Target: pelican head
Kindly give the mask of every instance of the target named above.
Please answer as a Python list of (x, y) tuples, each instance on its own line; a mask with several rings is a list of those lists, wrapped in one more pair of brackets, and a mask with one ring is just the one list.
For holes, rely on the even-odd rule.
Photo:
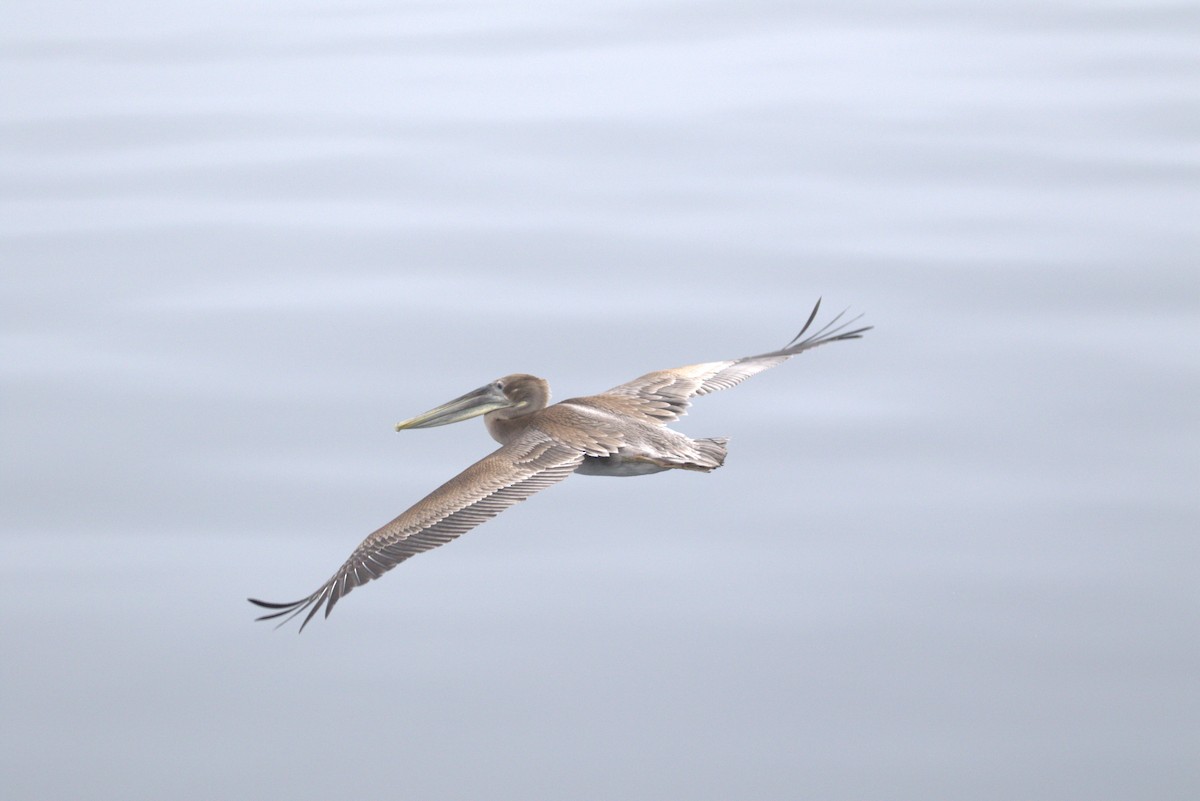
[(513, 374), (496, 380), (426, 412), (396, 424), (396, 430), (435, 427), (465, 420), (481, 415), (496, 412), (494, 416), (507, 419), (532, 413), (544, 408), (549, 399), (549, 388), (546, 380), (527, 374)]

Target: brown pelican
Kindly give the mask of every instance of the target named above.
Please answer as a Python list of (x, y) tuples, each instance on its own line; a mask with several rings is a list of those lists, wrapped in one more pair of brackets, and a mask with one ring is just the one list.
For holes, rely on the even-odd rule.
[(343, 596), (416, 554), (447, 543), (517, 503), (575, 473), (588, 475), (637, 476), (673, 469), (709, 472), (721, 466), (726, 454), (726, 438), (692, 439), (665, 426), (685, 414), (691, 398), (731, 387), (802, 352), (830, 342), (860, 338), (870, 327), (850, 328), (857, 318), (839, 324), (844, 312), (805, 338), (821, 306), (819, 300), (799, 334), (781, 349), (758, 355), (652, 372), (596, 395), (569, 399), (549, 406), (550, 388), (544, 379), (526, 374), (511, 374), (396, 425), (396, 430), (441, 426), (482, 415), (488, 431), (502, 446), (458, 475), (365, 539), (327, 582), (304, 599), (283, 604), (249, 599), (254, 604), (274, 611), (257, 619), (264, 620), (285, 616), (281, 624), (308, 609), (301, 631), (323, 606), (326, 618)]

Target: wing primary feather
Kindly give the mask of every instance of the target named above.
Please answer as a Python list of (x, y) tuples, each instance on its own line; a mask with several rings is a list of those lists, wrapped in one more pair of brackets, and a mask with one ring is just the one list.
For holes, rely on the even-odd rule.
[(269, 602), (253, 598), (246, 599), (252, 603), (261, 607), (269, 609), (278, 609), (289, 610), (299, 603), (303, 603), (303, 601), (281, 603), (277, 602)]
[(806, 339), (802, 339), (812, 324), (819, 310), (821, 302), (819, 298), (802, 330), (780, 351), (797, 353), (803, 350), (828, 342), (859, 338), (872, 327), (868, 326), (848, 331), (844, 330), (859, 320), (863, 315), (858, 315), (844, 322), (839, 323), (849, 310), (845, 309), (834, 317)]
[(800, 331), (791, 341), (789, 345), (794, 343), (802, 337), (812, 324), (815, 319), (820, 308), (822, 298), (818, 298), (808, 318)]
[(267, 602), (257, 599), (247, 599), (252, 603), (264, 608), (280, 610), (256, 618), (256, 621), (271, 620), (277, 618), (284, 618), (274, 627), (279, 628), (296, 616), (315, 603), (319, 606), (319, 600), (326, 588), (323, 589), (304, 599), (288, 603), (279, 603)]

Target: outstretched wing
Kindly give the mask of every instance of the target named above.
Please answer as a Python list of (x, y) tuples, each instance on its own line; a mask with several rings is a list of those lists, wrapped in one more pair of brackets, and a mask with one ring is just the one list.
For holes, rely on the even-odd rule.
[(648, 418), (662, 425), (672, 422), (685, 414), (691, 398), (735, 386), (750, 377), (777, 365), (802, 352), (830, 342), (859, 338), (872, 327), (850, 328), (860, 317), (839, 323), (845, 312), (840, 313), (828, 323), (806, 337), (820, 307), (819, 299), (803, 328), (788, 344), (779, 350), (733, 360), (711, 362), (652, 372), (608, 390), (602, 395), (613, 395), (635, 400), (638, 409)]
[(274, 611), (259, 618), (263, 620), (286, 616), (280, 625), (308, 609), (301, 631), (323, 606), (326, 618), (343, 595), (384, 573), (410, 557), (448, 542), (485, 522), (516, 503), (568, 477), (581, 463), (584, 453), (559, 442), (540, 431), (533, 429), (466, 469), (395, 519), (366, 538), (331, 578), (307, 598), (288, 603), (275, 603), (249, 599), (254, 604)]

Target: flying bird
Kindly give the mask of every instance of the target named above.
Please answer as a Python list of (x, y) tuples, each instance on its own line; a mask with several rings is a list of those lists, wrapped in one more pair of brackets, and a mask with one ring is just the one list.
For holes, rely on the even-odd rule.
[(807, 350), (832, 342), (859, 338), (872, 327), (851, 328), (858, 318), (839, 323), (845, 312), (807, 336), (820, 307), (819, 299), (799, 334), (782, 348), (763, 354), (651, 372), (596, 395), (573, 398), (549, 405), (550, 392), (547, 380), (527, 374), (508, 375), (394, 426), (397, 431), (445, 425), (483, 415), (488, 432), (502, 447), (471, 466), (363, 540), (331, 578), (309, 596), (294, 602), (277, 603), (248, 598), (252, 603), (272, 611), (257, 620), (284, 618), (279, 625), (306, 611), (301, 631), (323, 607), (326, 618), (342, 597), (414, 555), (449, 542), (517, 503), (573, 475), (638, 476), (674, 469), (710, 472), (724, 463), (727, 438), (692, 439), (666, 426), (685, 414), (692, 398), (732, 387)]

